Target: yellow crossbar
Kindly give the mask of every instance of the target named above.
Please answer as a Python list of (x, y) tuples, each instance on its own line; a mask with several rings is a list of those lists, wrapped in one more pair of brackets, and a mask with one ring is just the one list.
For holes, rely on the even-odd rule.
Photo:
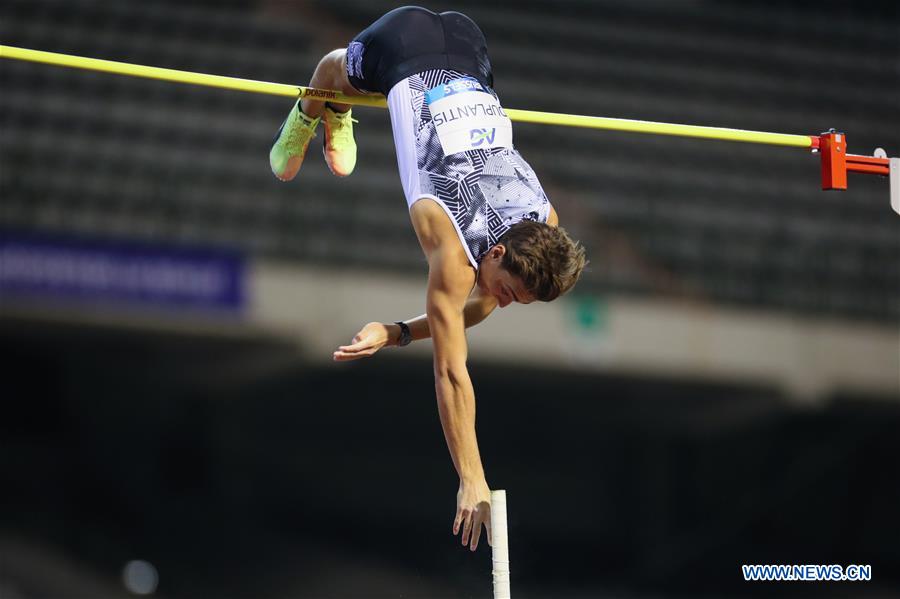
[[(0, 57), (161, 80), (295, 98), (299, 97), (318, 98), (341, 103), (379, 107), (386, 107), (384, 96), (349, 96), (339, 92), (306, 87), (155, 67), (0, 45)], [(806, 148), (812, 147), (814, 139), (809, 136), (752, 131), (735, 129), (677, 124), (521, 110), (517, 109), (507, 109), (507, 113), (513, 121), (521, 122), (688, 137)]]

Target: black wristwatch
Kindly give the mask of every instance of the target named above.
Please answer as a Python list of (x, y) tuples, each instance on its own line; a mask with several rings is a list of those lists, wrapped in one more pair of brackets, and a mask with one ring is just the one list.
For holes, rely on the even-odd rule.
[(399, 325), (401, 330), (400, 336), (397, 342), (397, 347), (402, 347), (408, 345), (412, 341), (412, 337), (411, 332), (409, 327), (404, 321), (398, 321), (394, 323)]

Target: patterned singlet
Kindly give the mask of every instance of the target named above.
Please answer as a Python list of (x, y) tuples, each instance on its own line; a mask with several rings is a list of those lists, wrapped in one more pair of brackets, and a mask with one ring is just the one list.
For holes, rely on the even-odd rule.
[(463, 73), (444, 68), (419, 73), (401, 80), (390, 89), (388, 100), (400, 174), (408, 206), (422, 198), (431, 198), (441, 205), (451, 218), (472, 265), (477, 268), (482, 257), (512, 225), (523, 220), (546, 222), (549, 216), (550, 204), (533, 170), (513, 147), (511, 124), (492, 89)]

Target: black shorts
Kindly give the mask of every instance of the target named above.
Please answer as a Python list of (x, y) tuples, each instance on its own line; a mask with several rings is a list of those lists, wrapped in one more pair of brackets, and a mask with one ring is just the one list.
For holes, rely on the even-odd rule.
[(484, 35), (474, 21), (459, 12), (436, 13), (417, 6), (405, 6), (388, 12), (354, 38), (347, 48), (347, 72), (350, 83), (360, 92), (379, 92), (386, 96), (396, 83), (412, 75), (434, 69), (449, 69), (470, 75), (486, 86), (493, 88), (493, 78)]

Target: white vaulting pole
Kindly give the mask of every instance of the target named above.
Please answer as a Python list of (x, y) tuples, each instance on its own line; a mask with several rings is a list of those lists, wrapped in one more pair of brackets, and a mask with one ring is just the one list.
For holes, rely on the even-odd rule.
[(510, 579), (508, 547), (506, 494), (505, 490), (493, 490), (491, 494), (491, 522), (492, 544), (492, 561), (493, 595), (494, 599), (510, 599)]

